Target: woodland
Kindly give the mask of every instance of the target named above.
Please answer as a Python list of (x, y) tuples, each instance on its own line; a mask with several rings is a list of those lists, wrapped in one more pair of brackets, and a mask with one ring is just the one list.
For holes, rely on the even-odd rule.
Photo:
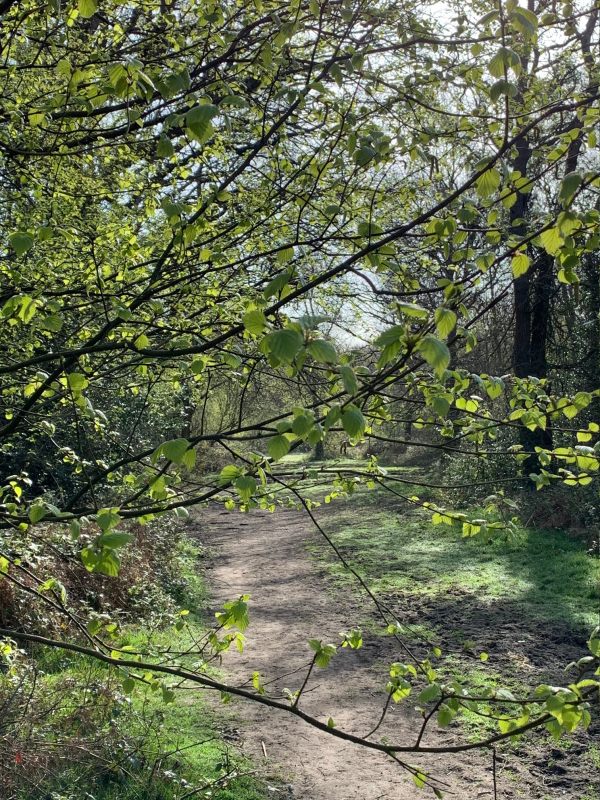
[(338, 800), (430, 797), (600, 800), (600, 2), (588, 0), (0, 0), (0, 800)]

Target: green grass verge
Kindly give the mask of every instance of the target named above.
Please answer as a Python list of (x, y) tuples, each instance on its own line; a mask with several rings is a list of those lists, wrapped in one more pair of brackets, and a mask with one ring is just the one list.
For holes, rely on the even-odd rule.
[[(60, 760), (52, 760), (44, 779), (32, 790), (25, 787), (14, 795), (19, 800), (39, 800), (41, 784), (46, 800), (181, 800), (188, 797), (216, 800), (264, 800), (267, 790), (249, 762), (223, 738), (222, 723), (195, 688), (185, 685), (174, 688), (175, 699), (166, 703), (161, 692), (138, 686), (129, 694), (124, 693), (121, 676), (114, 670), (94, 660), (55, 650), (40, 649), (35, 651), (36, 666), (40, 670), (39, 689), (45, 698), (57, 698), (51, 713), (37, 732), (42, 737), (41, 752), (50, 752), (63, 741)], [(200, 549), (184, 538), (178, 542), (174, 566), (177, 582), (167, 588), (177, 605), (190, 611), (188, 630), (176, 635), (173, 627), (149, 629), (142, 624), (130, 626), (122, 632), (128, 644), (142, 648), (150, 639), (154, 645), (172, 645), (181, 650), (201, 636), (204, 628), (203, 614), (206, 606), (206, 591), (199, 567)], [(33, 757), (26, 753), (25, 762)]]
[[(430, 523), (430, 513), (401, 501), (379, 487), (369, 490), (360, 488), (345, 499), (334, 500), (319, 514), (323, 526), (350, 565), (362, 575), (373, 592), (394, 606), (410, 613), (408, 625), (402, 625), (405, 637), (421, 642), (442, 643), (442, 658), (435, 663), (440, 673), (471, 688), (506, 688), (519, 694), (530, 690), (528, 674), (520, 669), (519, 640), (524, 637), (528, 646), (544, 651), (544, 632), (561, 628), (567, 639), (586, 635), (598, 622), (600, 562), (586, 551), (584, 543), (562, 531), (519, 528), (510, 539), (502, 536), (488, 540), (462, 537), (457, 529)], [(336, 586), (355, 586), (355, 580), (334, 557), (326, 544), (319, 541), (308, 546), (316, 557), (325, 564)], [(468, 738), (474, 740), (496, 730), (496, 723), (468, 711), (461, 718)], [(411, 486), (405, 490), (397, 486), (404, 495), (416, 494), (422, 499), (436, 499), (433, 490)], [(562, 657), (558, 646), (547, 669), (559, 672), (571, 656)], [(370, 617), (361, 623), (369, 632), (384, 635), (384, 627)], [(586, 755), (594, 764), (599, 755), (591, 749)], [(478, 657), (481, 651), (494, 648), (482, 661)], [(406, 476), (418, 481), (419, 472)], [(475, 639), (489, 643), (482, 648)], [(507, 748), (518, 745), (509, 741)]]
[[(598, 560), (587, 553), (581, 542), (564, 532), (521, 528), (509, 542), (501, 537), (485, 543), (476, 537), (464, 539), (455, 529), (442, 525), (432, 525), (426, 512), (414, 511), (399, 502), (390, 502), (389, 495), (380, 489), (358, 491), (345, 500), (332, 502), (324, 519), (327, 528), (352, 565), (362, 572), (375, 592), (391, 594), (396, 593), (442, 597), (457, 587), (485, 601), (510, 600), (522, 607), (523, 613), (539, 619), (562, 620), (572, 626), (594, 627), (598, 619), (600, 567)], [(329, 570), (340, 580), (351, 580), (338, 562), (327, 559)], [(327, 549), (318, 545), (316, 550), (326, 558)]]

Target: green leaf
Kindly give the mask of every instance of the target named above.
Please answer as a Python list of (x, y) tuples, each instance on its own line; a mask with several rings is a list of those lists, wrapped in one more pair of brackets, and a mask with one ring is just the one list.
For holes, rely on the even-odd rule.
[(212, 124), (212, 120), (218, 112), (218, 108), (210, 104), (196, 106), (189, 110), (185, 116), (185, 121), (186, 127), (191, 134), (193, 138), (201, 144), (203, 144), (210, 139), (214, 131)]
[(489, 90), (490, 98), (494, 103), (502, 96), (507, 96), (513, 98), (518, 94), (518, 89), (517, 85), (503, 78), (494, 83)]
[(285, 270), (279, 273), (268, 283), (263, 292), (264, 299), (267, 299), (274, 295), (278, 294), (289, 282), (292, 274), (289, 270)]
[(337, 649), (335, 645), (331, 644), (323, 644), (322, 640), (312, 639), (308, 641), (310, 647), (315, 653), (315, 665), (321, 668), (326, 668), (330, 662), (332, 657), (336, 654)]
[(417, 345), (417, 349), (423, 357), (433, 369), (435, 373), (438, 377), (442, 377), (450, 362), (450, 353), (446, 344), (432, 335), (428, 334), (420, 340)]
[(180, 463), (188, 470), (192, 470), (194, 468), (196, 461), (196, 450), (191, 446), (184, 454), (182, 458)]
[(166, 686), (161, 686), (161, 693), (162, 699), (165, 704), (170, 704), (175, 701), (176, 695), (174, 691)]
[(38, 240), (44, 242), (42, 241), (47, 241), (53, 238), (55, 231), (54, 227), (50, 226), (40, 226), (37, 232)]
[(174, 153), (174, 148), (172, 143), (168, 137), (163, 134), (159, 137), (157, 145), (156, 153), (159, 158), (168, 157), (172, 156)]
[(18, 298), (19, 305), (18, 318), (26, 324), (32, 320), (36, 313), (38, 305), (38, 301), (30, 296), (28, 295), (23, 295)]
[(142, 333), (134, 341), (134, 347), (139, 350), (146, 348), (150, 345), (150, 340), (146, 334)]
[(456, 313), (450, 309), (446, 308), (438, 308), (435, 312), (435, 323), (437, 331), (440, 337), (447, 338), (454, 329), (456, 325), (457, 317)]
[(511, 22), (516, 30), (525, 35), (531, 37), (536, 33), (538, 26), (538, 20), (535, 14), (528, 9), (521, 6), (517, 6), (512, 11), (509, 16)]
[(436, 414), (441, 417), (446, 417), (450, 408), (450, 403), (448, 399), (444, 397), (438, 395), (431, 398), (431, 405)]
[(438, 712), (437, 717), (438, 724), (442, 727), (448, 726), (454, 717), (454, 713), (447, 705), (443, 704), (440, 708)]
[(587, 644), (590, 651), (596, 657), (600, 658), (600, 626), (593, 631), (589, 640)]
[(219, 475), (219, 482), (222, 486), (230, 483), (240, 476), (242, 474), (242, 470), (236, 465), (230, 464), (223, 467)]
[(120, 561), (116, 554), (109, 548), (103, 548), (99, 552), (96, 548), (90, 547), (86, 547), (81, 551), (80, 556), (83, 563), (87, 571), (103, 574), (112, 577), (118, 576), (120, 568)]
[(88, 632), (92, 637), (98, 634), (102, 628), (103, 622), (99, 619), (93, 619), (88, 622), (86, 627)]
[(559, 282), (564, 284), (571, 285), (575, 285), (580, 283), (580, 279), (578, 275), (571, 269), (560, 268), (557, 275)]
[(227, 95), (221, 100), (219, 105), (222, 107), (245, 108), (249, 107), (248, 101), (243, 97), (235, 95)]
[(337, 423), (341, 418), (341, 410), (339, 405), (333, 405), (328, 411), (323, 422), (323, 427), (327, 430)]
[(242, 632), (246, 630), (249, 624), (249, 617), (247, 600), (249, 599), (249, 595), (242, 595), (237, 600), (225, 602), (223, 605), (224, 611), (218, 612), (215, 615), (218, 622), (224, 629), (228, 629), (232, 627), (236, 627)]
[(44, 504), (36, 503), (30, 507), (28, 514), (29, 519), (33, 525), (41, 520), (47, 515), (48, 511)]
[(294, 256), (295, 252), (293, 245), (278, 251), (276, 256), (276, 260), (279, 265), (282, 265), (292, 260)]
[(97, 0), (78, 0), (78, 7), (79, 15), (84, 18), (91, 18), (95, 14), (98, 9), (98, 4)]
[(99, 557), (95, 567), (94, 572), (99, 572), (103, 575), (108, 575), (109, 578), (116, 578), (121, 568), (121, 563), (115, 553), (108, 548), (102, 548), (102, 552)]
[(300, 414), (293, 419), (292, 426), (292, 431), (298, 436), (302, 438), (306, 436), (312, 428), (314, 423), (313, 419), (305, 414)]
[(366, 427), (366, 420), (361, 410), (355, 405), (351, 403), (342, 414), (342, 425), (346, 433), (352, 438), (358, 438), (362, 436)]
[(484, 198), (490, 196), (497, 190), (501, 183), (501, 176), (498, 170), (494, 168), (492, 168), (483, 173), (476, 181), (476, 190), (479, 195)]
[(489, 63), (488, 68), (490, 73), (493, 77), (500, 78), (505, 77), (505, 72), (510, 69), (517, 75), (521, 70), (521, 60), (517, 52), (503, 45), (492, 58)]
[(80, 392), (89, 386), (89, 382), (83, 374), (79, 373), (70, 373), (67, 377), (67, 381), (69, 388), (76, 392)]
[(62, 329), (63, 325), (63, 319), (58, 315), (55, 314), (44, 317), (41, 321), (41, 327), (46, 330), (53, 332), (58, 332)]
[(566, 174), (562, 181), (559, 192), (559, 198), (563, 206), (564, 207), (568, 206), (578, 188), (582, 182), (581, 174), (574, 172)]
[(269, 352), (279, 361), (285, 363), (291, 363), (303, 345), (304, 340), (301, 334), (296, 330), (289, 328), (286, 328), (269, 334), (264, 341)]
[(413, 781), (415, 785), (418, 789), (422, 789), (426, 785), (427, 779), (427, 774), (419, 770), (412, 774)]
[(428, 319), (429, 313), (424, 307), (413, 303), (401, 302), (397, 304), (398, 311), (408, 316), (424, 320)]
[(325, 363), (335, 363), (337, 360), (337, 354), (335, 348), (327, 341), (323, 339), (318, 339), (313, 341), (308, 345), (307, 350), (312, 357), (318, 362)]
[(418, 701), (422, 703), (432, 702), (430, 701), (436, 700), (440, 697), (442, 692), (440, 686), (435, 683), (429, 685), (422, 690), (418, 696)]
[(514, 255), (511, 261), (511, 268), (513, 277), (516, 279), (527, 273), (530, 267), (531, 261), (527, 254), (521, 252)]
[(290, 449), (290, 442), (285, 435), (277, 435), (269, 439), (267, 447), (269, 455), (275, 460), (278, 460), (287, 454)]
[(354, 160), (357, 165), (361, 167), (365, 166), (370, 163), (377, 153), (375, 149), (368, 145), (364, 145), (357, 150), (354, 154)]
[(9, 235), (9, 241), (12, 248), (19, 257), (30, 250), (34, 243), (34, 238), (27, 233), (22, 231), (18, 231)]
[(122, 519), (115, 509), (109, 508), (99, 510), (96, 516), (96, 521), (101, 530), (105, 532), (116, 526)]
[(541, 233), (539, 237), (541, 245), (549, 255), (555, 255), (562, 246), (564, 242), (560, 234), (558, 227), (553, 227)]
[(494, 377), (487, 380), (485, 384), (487, 393), (491, 400), (495, 399), (501, 395), (504, 390), (504, 381), (500, 378)]
[(168, 460), (178, 464), (182, 463), (190, 447), (190, 443), (187, 439), (179, 438), (162, 443), (154, 452), (152, 456), (152, 463), (156, 463), (162, 455)]
[(267, 326), (267, 320), (263, 312), (259, 309), (253, 309), (243, 314), (242, 321), (246, 330), (253, 336), (257, 336), (261, 335)]
[(305, 331), (315, 331), (321, 323), (331, 321), (331, 317), (323, 315), (313, 314), (306, 314), (294, 319)]
[(349, 365), (343, 365), (339, 370), (343, 385), (346, 392), (351, 395), (355, 394), (359, 388), (357, 379), (354, 371)]
[(111, 531), (101, 535), (95, 543), (99, 546), (114, 549), (121, 547), (133, 541), (133, 535), (120, 531)]
[(257, 488), (257, 482), (253, 476), (243, 475), (234, 480), (234, 485), (241, 499), (246, 502), (250, 500)]
[(405, 332), (404, 326), (400, 325), (396, 325), (383, 332), (375, 339), (374, 344), (379, 347), (384, 347), (399, 342), (402, 338)]

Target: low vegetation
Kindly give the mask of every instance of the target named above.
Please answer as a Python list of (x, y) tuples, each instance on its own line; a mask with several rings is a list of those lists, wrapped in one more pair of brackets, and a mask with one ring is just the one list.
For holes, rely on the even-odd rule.
[[(234, 746), (223, 738), (226, 733), (223, 723), (214, 719), (214, 710), (197, 691), (180, 681), (167, 689), (156, 684), (139, 690), (129, 676), (81, 655), (49, 650), (35, 646), (4, 652), (9, 668), (1, 687), (0, 706), (3, 710), (0, 726), (0, 787), (3, 798), (14, 800), (152, 800), (181, 800), (191, 797), (231, 800), (261, 800), (266, 794), (251, 765), (245, 763)], [(206, 597), (203, 579), (203, 551), (186, 537), (180, 526), (170, 526), (170, 550), (162, 555), (161, 568), (144, 573), (144, 584), (131, 583), (131, 568), (115, 582), (102, 581), (88, 594), (87, 601), (102, 608), (96, 617), (120, 628), (121, 646), (136, 650), (159, 645), (195, 652), (197, 642), (206, 634)], [(148, 563), (157, 562), (158, 552), (152, 541), (163, 542), (156, 525), (144, 534), (143, 544), (138, 541), (137, 553)], [(186, 628), (177, 631), (181, 609), (185, 610)], [(49, 621), (37, 618), (31, 623), (48, 631)], [(70, 594), (77, 589), (77, 582), (63, 584)], [(3, 613), (16, 613), (4, 604)]]
[[(552, 736), (563, 751), (597, 723), (600, 658), (597, 575), (600, 465), (600, 8), (597, 0), (288, 0), (0, 0), (0, 689), (1, 796), (27, 800), (43, 794), (97, 800), (236, 796), (248, 800), (262, 790), (253, 769), (225, 746), (200, 696), (236, 697), (308, 726), (330, 743), (353, 743), (363, 753), (380, 756), (413, 786), (441, 798), (447, 787), (427, 767), (431, 754), (490, 753), (503, 742)], [(236, 514), (296, 507), (328, 543), (326, 563), (337, 588), (365, 576), (348, 633), (330, 643), (309, 637), (311, 659), (297, 685), (280, 691), (251, 667), (241, 682), (220, 671), (227, 650), (243, 656), (250, 609), (243, 585), (213, 614), (184, 531), (190, 517), (215, 504)], [(410, 697), (426, 722), (412, 740), (356, 735), (309, 712), (308, 683), (338, 652), (362, 649), (359, 624), (378, 625), (397, 649), (382, 666), (390, 709)], [(451, 731), (438, 747), (423, 745), (428, 724)], [(236, 558), (246, 558), (242, 524), (236, 530)], [(364, 797), (359, 776), (349, 789)]]

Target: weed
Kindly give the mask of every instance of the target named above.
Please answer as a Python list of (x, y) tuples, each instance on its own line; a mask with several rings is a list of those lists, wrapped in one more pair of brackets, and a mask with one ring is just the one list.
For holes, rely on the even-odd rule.
[(585, 756), (586, 760), (591, 764), (591, 766), (600, 771), (600, 746), (595, 744), (591, 744), (588, 749)]

